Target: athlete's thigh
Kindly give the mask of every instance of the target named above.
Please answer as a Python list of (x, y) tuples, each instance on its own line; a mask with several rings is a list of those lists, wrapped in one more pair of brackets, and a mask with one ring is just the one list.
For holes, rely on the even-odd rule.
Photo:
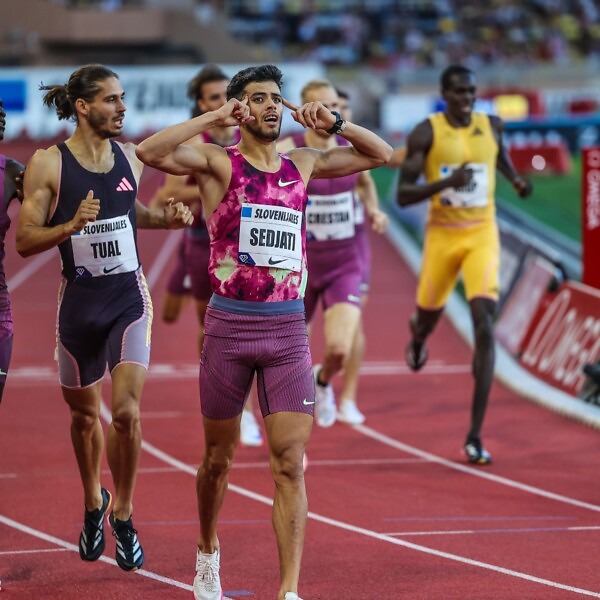
[(59, 296), (57, 327), (58, 336), (56, 354), (59, 370), (59, 380), (62, 387), (70, 389), (84, 388), (102, 379), (106, 370), (107, 360), (107, 348), (106, 341), (109, 329), (109, 325), (94, 318), (96, 311), (89, 295), (94, 290), (85, 290), (73, 286), (65, 289), (64, 281)]
[(271, 340), (269, 351), (264, 353), (258, 363), (257, 372), (257, 388), (260, 408), (263, 416), (280, 412), (300, 412), (313, 416), (315, 391), (311, 356), (304, 316), (300, 314), (272, 316), (269, 320), (269, 333)]
[(143, 387), (147, 376), (147, 370), (144, 366), (134, 363), (120, 363), (114, 369), (111, 374), (112, 378), (112, 410), (113, 416), (123, 413), (128, 413), (134, 415), (139, 416), (139, 405)]
[(326, 310), (339, 303), (348, 303), (360, 308), (361, 302), (361, 293), (362, 269), (355, 240), (351, 239), (347, 244), (345, 240), (338, 248), (332, 248), (325, 258), (323, 292), (323, 308)]
[(153, 313), (152, 303), (144, 276), (141, 271), (136, 274), (136, 284), (125, 291), (119, 304), (120, 309), (107, 336), (107, 342), (108, 354), (107, 358), (108, 366), (111, 372), (118, 365), (122, 363), (132, 363), (137, 364), (147, 369), (149, 364), (151, 341), (151, 332)]
[(417, 286), (416, 305), (426, 310), (438, 310), (444, 306), (455, 285), (461, 266), (462, 255), (460, 249), (460, 241), (455, 231), (449, 231), (439, 227), (429, 227), (426, 231), (421, 267)]
[(231, 419), (241, 414), (245, 400), (249, 392), (254, 374), (254, 363), (246, 353), (244, 346), (243, 316), (213, 309), (209, 305), (205, 318), (205, 334), (200, 361), (199, 382), (201, 409), (203, 416), (208, 419), (217, 420)]
[(499, 295), (499, 281), (500, 247), (497, 227), (493, 223), (478, 227), (473, 233), (469, 245), (469, 249), (463, 261), (462, 274), (466, 296), (468, 300), (478, 297), (487, 298), (498, 301)]
[(349, 352), (360, 320), (361, 311), (359, 307), (354, 304), (346, 302), (339, 302), (326, 309), (324, 313), (324, 335), (327, 348), (343, 348), (344, 353)]

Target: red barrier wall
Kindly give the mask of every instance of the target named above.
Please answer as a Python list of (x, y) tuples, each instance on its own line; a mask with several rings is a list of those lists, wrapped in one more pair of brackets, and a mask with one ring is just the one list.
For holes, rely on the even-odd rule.
[(577, 395), (585, 379), (582, 369), (585, 364), (595, 362), (600, 355), (600, 291), (580, 283), (568, 282), (561, 285), (557, 292), (549, 292), (543, 297), (524, 337), (521, 349), (521, 361), (524, 367), (543, 380), (573, 395)]

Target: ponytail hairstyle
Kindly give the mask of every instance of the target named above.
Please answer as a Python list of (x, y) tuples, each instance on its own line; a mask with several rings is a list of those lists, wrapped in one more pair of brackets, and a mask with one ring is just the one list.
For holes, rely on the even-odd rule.
[(42, 100), (48, 108), (55, 107), (59, 120), (66, 120), (77, 121), (75, 106), (76, 100), (80, 98), (90, 103), (100, 90), (99, 82), (113, 77), (118, 79), (118, 75), (106, 66), (99, 64), (90, 64), (81, 67), (71, 74), (68, 83), (61, 85), (40, 85), (39, 90), (47, 91)]

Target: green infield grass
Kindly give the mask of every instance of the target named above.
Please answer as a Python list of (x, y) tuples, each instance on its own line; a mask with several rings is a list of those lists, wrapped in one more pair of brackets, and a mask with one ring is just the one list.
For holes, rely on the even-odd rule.
[[(507, 205), (521, 210), (534, 219), (562, 233), (566, 236), (576, 241), (581, 241), (581, 162), (580, 157), (574, 157), (572, 161), (572, 169), (571, 173), (564, 175), (541, 174), (528, 176), (534, 187), (534, 192), (529, 199), (523, 200), (518, 197), (512, 187), (502, 175), (498, 173), (497, 198), (499, 205)], [(395, 202), (395, 193), (397, 182), (398, 170), (382, 167), (372, 171), (382, 203), (387, 204)]]

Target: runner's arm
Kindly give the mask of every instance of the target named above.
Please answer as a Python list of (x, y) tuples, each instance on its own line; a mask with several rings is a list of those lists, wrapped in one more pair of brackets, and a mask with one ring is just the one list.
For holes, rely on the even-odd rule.
[(136, 155), (143, 163), (174, 175), (190, 175), (196, 172), (206, 172), (210, 170), (209, 159), (205, 148), (213, 146), (209, 144), (197, 144), (190, 141), (203, 132), (215, 126), (233, 126), (245, 122), (249, 119), (248, 114), (247, 100), (241, 101), (233, 98), (217, 110), (208, 112), (184, 122), (166, 128), (152, 135), (137, 146)]
[(463, 165), (457, 169), (448, 177), (429, 183), (421, 184), (417, 183), (424, 169), (425, 160), (433, 142), (433, 131), (429, 120), (425, 120), (416, 126), (410, 134), (408, 140), (407, 155), (402, 167), (397, 193), (397, 201), (400, 206), (407, 206), (422, 201), (443, 190), (452, 187), (460, 187), (469, 182), (472, 177), (472, 170)]
[(25, 257), (42, 252), (59, 244), (81, 230), (90, 221), (95, 221), (100, 208), (100, 201), (93, 197), (93, 190), (89, 191), (87, 197), (83, 199), (74, 217), (68, 222), (51, 227), (47, 226), (47, 221), (49, 217), (52, 203), (56, 199), (59, 167), (58, 151), (48, 150), (37, 150), (30, 160), (25, 171), (24, 184), (24, 197), (19, 216), (16, 233), (16, 248), (18, 253)]
[(526, 198), (531, 195), (533, 188), (531, 182), (518, 174), (513, 164), (503, 140), (504, 125), (501, 119), (494, 116), (490, 116), (490, 120), (498, 145), (497, 169), (510, 181), (518, 195), (522, 198)]

